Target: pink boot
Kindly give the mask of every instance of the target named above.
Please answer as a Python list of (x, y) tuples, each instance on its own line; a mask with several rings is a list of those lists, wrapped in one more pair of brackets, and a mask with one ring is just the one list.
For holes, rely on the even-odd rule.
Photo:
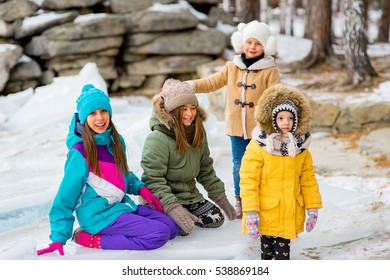
[(101, 248), (100, 242), (101, 238), (102, 235), (100, 234), (93, 235), (85, 231), (80, 228), (77, 228), (74, 232), (72, 238), (73, 241), (78, 244), (85, 247), (94, 248)]

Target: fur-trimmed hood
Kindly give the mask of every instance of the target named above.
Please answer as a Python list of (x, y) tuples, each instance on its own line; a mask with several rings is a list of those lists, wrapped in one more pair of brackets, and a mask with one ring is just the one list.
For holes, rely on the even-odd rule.
[[(163, 124), (168, 130), (172, 130), (173, 126), (173, 118), (171, 114), (167, 111), (165, 110), (164, 105), (164, 101), (160, 94), (154, 96), (152, 100), (153, 104), (153, 112), (150, 121), (149, 125), (152, 131), (156, 125)], [(197, 108), (197, 114), (204, 122), (207, 118), (207, 114), (204, 108), (199, 105)]]
[(276, 132), (272, 124), (272, 111), (275, 106), (282, 101), (287, 99), (293, 102), (297, 106), (298, 123), (296, 131), (293, 133), (296, 135), (301, 135), (306, 134), (310, 132), (311, 124), (311, 109), (310, 104), (308, 100), (298, 89), (284, 84), (278, 83), (266, 89), (262, 94), (257, 103), (255, 110), (255, 118), (260, 127), (260, 129), (269, 135)]

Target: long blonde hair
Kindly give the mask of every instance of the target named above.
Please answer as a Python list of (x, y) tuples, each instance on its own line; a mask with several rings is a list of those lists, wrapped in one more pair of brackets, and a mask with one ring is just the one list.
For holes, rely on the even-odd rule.
[(195, 124), (195, 134), (192, 143), (189, 143), (187, 139), (182, 118), (182, 111), (183, 105), (171, 111), (170, 113), (173, 118), (173, 128), (175, 135), (176, 141), (176, 145), (179, 151), (179, 155), (183, 155), (185, 151), (189, 150), (189, 149), (198, 147), (202, 144), (206, 137), (205, 130), (203, 125), (203, 121), (199, 115), (198, 109), (194, 120)]
[[(82, 131), (82, 136), (84, 148), (85, 153), (87, 162), (94, 172), (96, 174), (100, 177), (102, 176), (98, 163), (98, 157), (97, 148), (96, 144), (94, 140), (94, 132), (85, 121)], [(124, 172), (126, 175), (129, 174), (129, 168), (127, 162), (125, 153), (120, 139), (119, 134), (114, 125), (110, 119), (111, 134), (113, 138), (112, 148), (113, 150), (115, 164), (117, 168), (118, 173)]]

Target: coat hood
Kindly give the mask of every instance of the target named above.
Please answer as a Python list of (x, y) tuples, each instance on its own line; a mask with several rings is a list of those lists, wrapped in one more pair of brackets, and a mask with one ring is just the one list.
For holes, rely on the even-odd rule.
[(269, 135), (276, 132), (272, 124), (272, 111), (274, 107), (282, 101), (287, 100), (287, 99), (293, 102), (297, 106), (298, 123), (296, 131), (293, 134), (298, 135), (306, 134), (310, 132), (311, 124), (311, 109), (310, 104), (307, 98), (296, 88), (279, 83), (266, 89), (262, 94), (257, 103), (255, 110), (255, 118), (262, 131)]
[(260, 70), (269, 68), (276, 67), (276, 63), (274, 58), (269, 56), (267, 57), (265, 57), (257, 61), (251, 65), (247, 68), (247, 67), (242, 60), (241, 55), (235, 55), (233, 59), (233, 62), (236, 66), (242, 70)]
[[(164, 105), (164, 101), (160, 94), (157, 95), (152, 98), (153, 106), (153, 112), (150, 121), (149, 125), (152, 131), (156, 125), (160, 125), (161, 124), (165, 126), (170, 131), (173, 127), (173, 118), (171, 114), (167, 111), (165, 110)], [(205, 110), (199, 105), (197, 108), (197, 114), (204, 122), (207, 118), (207, 114)]]

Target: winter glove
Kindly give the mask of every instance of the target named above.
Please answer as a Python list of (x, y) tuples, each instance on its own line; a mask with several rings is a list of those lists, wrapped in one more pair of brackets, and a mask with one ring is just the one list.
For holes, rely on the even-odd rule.
[(227, 198), (225, 194), (215, 197), (211, 198), (209, 198), (213, 201), (224, 211), (229, 220), (233, 220), (237, 218), (237, 214), (234, 208), (230, 203)]
[(259, 215), (257, 211), (250, 211), (246, 213), (246, 226), (247, 224), (248, 232), (249, 236), (255, 239), (256, 238), (260, 235), (259, 228), (258, 229), (260, 220)]
[(306, 231), (309, 232), (313, 230), (316, 224), (318, 216), (318, 210), (316, 209), (312, 209), (312, 208), (307, 210), (308, 216), (309, 216), (306, 222)]
[(49, 247), (42, 249), (41, 249), (37, 251), (37, 255), (40, 255), (53, 252), (57, 250), (62, 257), (64, 254), (63, 248), (64, 244), (61, 242), (51, 242), (53, 243), (49, 244)]
[(194, 222), (199, 221), (198, 217), (192, 214), (186, 209), (183, 206), (176, 202), (174, 202), (164, 207), (165, 213), (171, 217), (180, 228), (183, 231), (188, 235), (192, 232), (195, 226)]
[(163, 213), (165, 213), (161, 204), (157, 199), (154, 194), (152, 194), (146, 186), (139, 188), (139, 195), (147, 202), (151, 205), (152, 205), (154, 209)]

